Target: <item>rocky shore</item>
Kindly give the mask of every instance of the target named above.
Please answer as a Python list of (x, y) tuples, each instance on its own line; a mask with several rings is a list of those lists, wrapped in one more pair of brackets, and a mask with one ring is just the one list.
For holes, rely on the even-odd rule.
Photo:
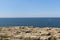
[(49, 27), (42, 28), (30, 26), (29, 27), (27, 26), (17, 26), (15, 27), (0, 27), (0, 40), (60, 40), (60, 28), (47, 28)]

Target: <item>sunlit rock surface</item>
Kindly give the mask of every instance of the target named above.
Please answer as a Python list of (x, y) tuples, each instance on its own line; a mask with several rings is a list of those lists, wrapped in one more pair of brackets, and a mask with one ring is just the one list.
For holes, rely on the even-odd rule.
[(0, 27), (0, 40), (60, 40), (60, 28), (47, 28), (49, 27), (42, 28), (30, 26), (16, 26), (14, 27)]

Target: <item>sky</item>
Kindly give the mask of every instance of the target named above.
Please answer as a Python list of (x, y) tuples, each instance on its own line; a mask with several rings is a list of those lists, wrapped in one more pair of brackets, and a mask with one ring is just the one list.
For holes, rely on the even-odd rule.
[(60, 17), (60, 0), (0, 0), (0, 17)]

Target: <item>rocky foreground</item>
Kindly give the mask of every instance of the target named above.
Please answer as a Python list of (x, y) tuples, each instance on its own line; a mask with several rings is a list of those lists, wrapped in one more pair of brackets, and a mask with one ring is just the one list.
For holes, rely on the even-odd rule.
[(52, 28), (44, 27), (46, 28), (33, 27), (29, 26), (31, 27), (21, 26), (22, 27), (16, 26), (18, 27), (0, 27), (0, 40), (60, 40), (60, 28)]

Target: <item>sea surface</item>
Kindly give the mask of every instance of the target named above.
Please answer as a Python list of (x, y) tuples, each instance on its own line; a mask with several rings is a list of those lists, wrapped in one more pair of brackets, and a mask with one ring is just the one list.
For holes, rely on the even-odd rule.
[(31, 26), (44, 27), (60, 27), (60, 18), (0, 18), (0, 27), (3, 26)]

